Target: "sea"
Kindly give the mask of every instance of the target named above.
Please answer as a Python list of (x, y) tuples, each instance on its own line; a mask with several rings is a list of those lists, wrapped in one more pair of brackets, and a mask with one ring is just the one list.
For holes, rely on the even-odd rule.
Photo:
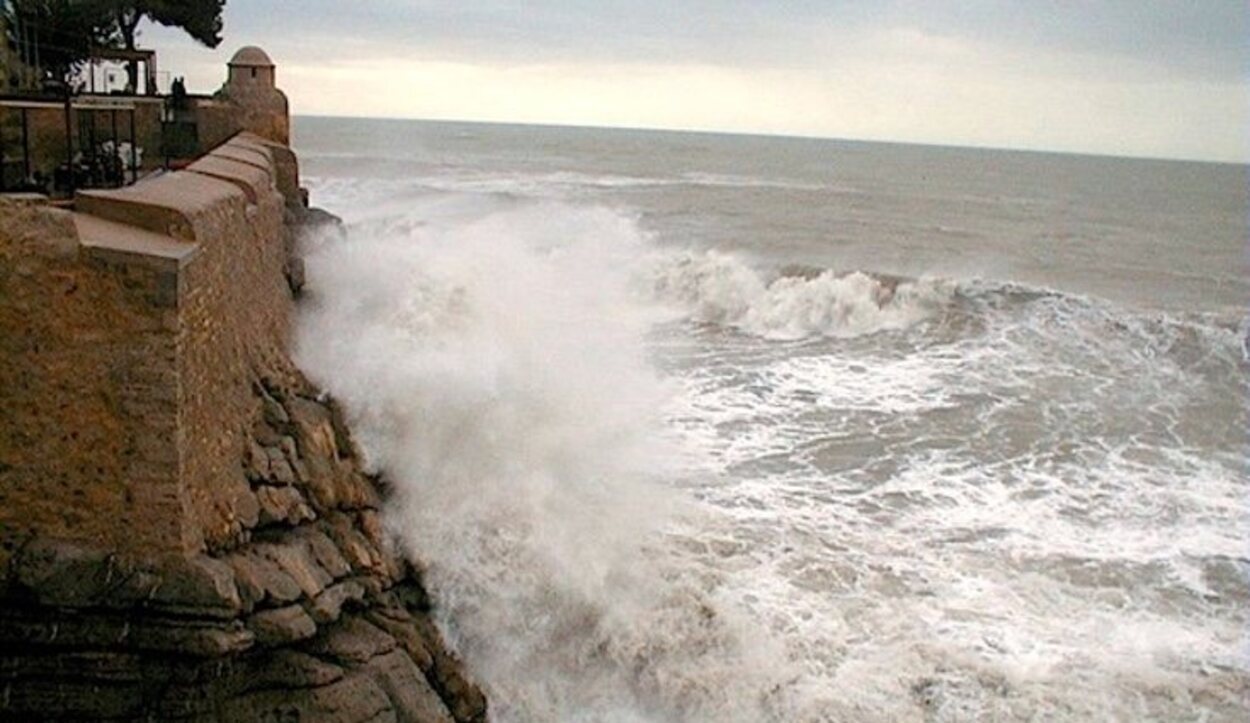
[(296, 117), (293, 137), (312, 202), (344, 218), (346, 230), (303, 239), (309, 285), (298, 316), (297, 361), (345, 407), (371, 468), (390, 481), (387, 527), (422, 566), (438, 623), (489, 697), (493, 721), (653, 722), (966, 721), (1244, 721), (1250, 718), (1250, 342), (1248, 335), (1250, 200), (1247, 166), (816, 139), (514, 125)]

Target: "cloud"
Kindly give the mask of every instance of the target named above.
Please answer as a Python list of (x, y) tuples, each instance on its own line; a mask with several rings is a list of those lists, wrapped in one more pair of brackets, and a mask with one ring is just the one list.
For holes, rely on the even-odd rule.
[[(804, 0), (768, 4), (750, 0), (624, 0), (461, 3), (389, 0), (355, 3), (307, 0), (294, 12), (287, 3), (234, 1), (227, 5), (226, 44), (261, 43), (280, 62), (279, 76), (297, 112), (710, 129), (1221, 159), (1246, 159), (1250, 110), (1243, 72), (1250, 61), (1250, 7), (1240, 1), (1196, 3), (1114, 0), (1046, 3), (969, 0), (957, 3), (899, 0), (872, 3)], [(185, 68), (194, 88), (219, 83), (228, 48), (210, 53), (155, 27), (145, 38), (165, 49), (162, 66)]]

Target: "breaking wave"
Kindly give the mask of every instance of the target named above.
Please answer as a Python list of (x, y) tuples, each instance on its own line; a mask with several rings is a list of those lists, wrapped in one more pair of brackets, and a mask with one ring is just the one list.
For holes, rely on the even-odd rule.
[(955, 284), (942, 280), (904, 280), (873, 276), (863, 272), (838, 273), (832, 270), (778, 275), (770, 278), (733, 255), (710, 251), (699, 254), (667, 255), (655, 264), (650, 277), (657, 297), (684, 305), (694, 320), (733, 327), (741, 331), (772, 339), (798, 339), (810, 336), (848, 337), (905, 328), (938, 312), (953, 299)]
[(600, 207), (486, 195), (412, 195), (381, 202), (350, 188), (350, 237), (315, 241), (306, 248), (310, 284), (297, 335), (300, 365), (343, 402), (372, 467), (387, 473), (398, 495), (387, 522), (427, 567), (441, 625), (486, 688), (498, 721), (794, 721), (1064, 717), (1172, 717), (1201, 703), (1218, 720), (1236, 709), (1250, 685), (1235, 650), (1248, 567), (1236, 533), (1250, 522), (1240, 508), (1244, 411), (1228, 386), (1246, 392), (1245, 322), (1142, 313), (1060, 291), (978, 280), (908, 279), (816, 268), (769, 268), (728, 253), (663, 248), (628, 215)]
[[(485, 214), (477, 222), (412, 227), (391, 217), (358, 224), (347, 243), (324, 242), (306, 257), (314, 295), (300, 325), (299, 361), (345, 403), (371, 464), (393, 478), (400, 498), (389, 522), (424, 561), (445, 627), (490, 692), (497, 720), (761, 720), (790, 667), (735, 611), (718, 600), (715, 581), (678, 569), (666, 553), (655, 552), (670, 524), (699, 510), (661, 481), (672, 473), (677, 455), (661, 435), (660, 412), (672, 392), (646, 361), (644, 336), (663, 312), (640, 302), (630, 268), (647, 241), (628, 220), (612, 212), (540, 205)], [(742, 669), (761, 671), (744, 682)]]

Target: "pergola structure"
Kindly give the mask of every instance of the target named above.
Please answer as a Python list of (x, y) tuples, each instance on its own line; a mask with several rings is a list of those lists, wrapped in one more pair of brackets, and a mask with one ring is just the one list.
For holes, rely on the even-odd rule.
[(155, 50), (139, 49), (132, 50), (121, 48), (95, 48), (88, 60), (87, 71), (89, 75), (89, 86), (86, 90), (91, 93), (97, 92), (95, 85), (96, 70), (101, 62), (140, 63), (143, 67), (143, 71), (139, 75), (143, 80), (143, 92), (139, 93), (139, 87), (127, 88), (127, 94), (157, 95), (158, 91), (157, 86), (157, 65), (156, 54)]

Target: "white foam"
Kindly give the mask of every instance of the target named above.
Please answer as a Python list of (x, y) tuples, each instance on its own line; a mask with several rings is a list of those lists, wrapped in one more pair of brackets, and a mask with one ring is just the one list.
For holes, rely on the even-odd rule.
[[(1240, 331), (1136, 313), (1089, 299), (989, 282), (887, 281), (863, 273), (773, 277), (734, 255), (657, 250), (630, 216), (594, 207), (475, 194), (427, 195), (408, 186), (342, 184), (354, 225), (350, 242), (316, 247), (308, 261), (314, 306), (301, 316), (300, 362), (346, 404), (371, 460), (397, 481), (402, 499), (390, 522), (428, 562), (442, 621), (489, 690), (497, 720), (722, 721), (1236, 718), (1246, 708), (1246, 540), (1245, 383)], [(674, 377), (661, 379), (647, 360), (648, 348)]]
[[(643, 238), (628, 219), (606, 211), (540, 203), (498, 212), (488, 205), (472, 223), (433, 218), (420, 227), (383, 221), (354, 229), (350, 242), (323, 244), (307, 257), (313, 305), (302, 314), (298, 347), (301, 366), (346, 404), (372, 465), (386, 471), (400, 492), (390, 523), (428, 564), (442, 622), (489, 689), (496, 720), (757, 720), (787, 666), (745, 621), (716, 598), (715, 581), (694, 579), (668, 566), (666, 552), (647, 553), (676, 514), (698, 514), (678, 494), (653, 482), (669, 468), (658, 416), (670, 392), (645, 363), (643, 336), (655, 318), (649, 307), (636, 303), (628, 259), (638, 257)], [(742, 669), (762, 670), (751, 682), (739, 679)]]
[(950, 299), (955, 285), (940, 281), (887, 282), (857, 271), (842, 275), (827, 270), (813, 278), (782, 276), (771, 281), (737, 257), (712, 250), (699, 254), (666, 255), (657, 259), (653, 284), (659, 297), (687, 305), (697, 320), (730, 326), (771, 339), (798, 339), (813, 335), (844, 337), (905, 328), (931, 315)]

